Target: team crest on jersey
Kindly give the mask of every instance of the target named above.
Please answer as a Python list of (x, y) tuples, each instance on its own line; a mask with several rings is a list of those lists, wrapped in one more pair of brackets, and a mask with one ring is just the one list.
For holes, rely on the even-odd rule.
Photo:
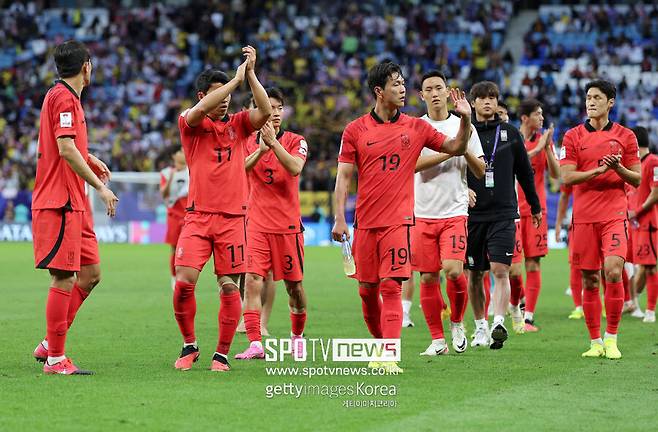
[(620, 142), (616, 140), (611, 140), (609, 141), (610, 149), (612, 154), (621, 154), (622, 150), (622, 147)]
[(181, 258), (183, 255), (183, 248), (181, 247), (179, 247), (176, 254), (177, 258)]
[(228, 133), (230, 139), (234, 141), (237, 137), (237, 135), (234, 130), (233, 127), (229, 125), (227, 129), (227, 133)]
[(401, 134), (401, 139), (402, 149), (405, 150), (410, 149), (411, 145), (409, 136), (406, 134)]

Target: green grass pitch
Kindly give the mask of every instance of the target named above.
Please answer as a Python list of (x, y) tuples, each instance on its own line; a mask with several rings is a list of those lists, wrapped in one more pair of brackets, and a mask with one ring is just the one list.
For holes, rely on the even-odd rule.
[[(46, 272), (33, 270), (31, 244), (0, 243), (0, 431), (45, 430), (49, 431), (130, 430), (178, 431), (183, 430), (233, 430), (237, 427), (257, 427), (267, 430), (419, 431), (450, 430), (652, 430), (658, 418), (658, 350), (657, 327), (623, 316), (619, 345), (624, 357), (619, 361), (580, 358), (589, 343), (584, 322), (566, 319), (573, 305), (564, 292), (569, 275), (565, 251), (553, 251), (543, 263), (543, 288), (536, 316), (542, 331), (536, 334), (511, 335), (503, 350), (469, 349), (464, 353), (426, 359), (417, 355), (429, 344), (429, 335), (416, 299), (411, 313), (417, 328), (403, 329), (402, 364), (406, 372), (399, 376), (365, 377), (348, 376), (311, 378), (266, 376), (264, 361), (232, 362), (233, 370), (227, 374), (211, 373), (208, 369), (216, 343), (218, 294), (208, 265), (197, 287), (197, 332), (202, 357), (191, 372), (181, 373), (172, 368), (180, 349), (180, 337), (173, 316), (166, 246), (101, 245), (103, 280), (81, 310), (68, 338), (68, 353), (81, 367), (95, 370), (95, 377), (44, 376), (30, 353), (45, 332), (44, 308), (49, 279)], [(343, 277), (339, 249), (307, 248), (305, 286), (309, 299), (307, 337), (368, 337), (362, 318), (356, 283)], [(396, 386), (396, 397), (329, 397), (320, 395), (265, 397), (266, 385), (289, 383), (327, 385), (383, 384)], [(285, 290), (280, 285), (269, 331), (282, 338), (289, 334), (289, 323)], [(396, 401), (396, 408), (343, 407), (344, 400), (371, 399)], [(236, 335), (231, 355), (247, 347), (245, 335)], [(470, 310), (465, 318), (469, 335), (474, 330)]]

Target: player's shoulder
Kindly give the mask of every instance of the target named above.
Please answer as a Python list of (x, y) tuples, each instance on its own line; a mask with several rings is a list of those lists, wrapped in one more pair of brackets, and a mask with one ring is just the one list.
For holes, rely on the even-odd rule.
[(297, 142), (303, 140), (305, 140), (304, 136), (301, 135), (297, 133), (286, 130), (285, 129), (283, 136), (284, 139), (289, 142)]
[(250, 115), (249, 110), (244, 110), (236, 113), (228, 114), (227, 113), (228, 119), (228, 121), (232, 123), (235, 122), (241, 122), (248, 121)]
[(79, 100), (73, 92), (73, 90), (69, 88), (61, 82), (58, 82), (47, 91), (44, 101), (45, 100), (51, 104), (74, 103)]
[(615, 135), (625, 140), (636, 140), (635, 135), (631, 129), (624, 126), (619, 123), (614, 122), (610, 131)]
[(365, 131), (369, 128), (371, 123), (370, 120), (371, 116), (369, 113), (361, 116), (353, 120), (347, 124), (344, 130), (344, 134), (357, 134)]
[(577, 125), (572, 127), (567, 130), (564, 135), (564, 139), (577, 139), (581, 137), (586, 131), (586, 130), (583, 124), (579, 124)]

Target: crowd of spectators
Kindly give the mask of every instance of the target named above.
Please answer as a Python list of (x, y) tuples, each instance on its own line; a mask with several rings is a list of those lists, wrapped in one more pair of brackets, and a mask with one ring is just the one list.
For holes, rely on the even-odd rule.
[[(555, 78), (569, 60), (578, 64), (568, 72), (573, 79), (597, 76), (606, 65), (636, 65), (644, 74), (658, 71), (658, 9), (648, 4), (626, 7), (570, 6), (541, 8), (538, 19), (529, 27), (520, 66), (501, 47), (514, 9), (511, 1), (462, 1), (439, 5), (433, 2), (376, 0), (361, 2), (259, 0), (193, 1), (165, 5), (145, 2), (143, 7), (105, 6), (76, 9), (45, 9), (40, 2), (13, 3), (0, 11), (0, 213), (6, 201), (28, 205), (35, 169), (39, 110), (44, 94), (56, 77), (50, 51), (58, 43), (73, 36), (86, 42), (92, 53), (93, 85), (83, 93), (91, 149), (115, 171), (157, 171), (166, 160), (160, 156), (169, 145), (178, 142), (177, 115), (195, 102), (193, 80), (204, 67), (217, 67), (231, 73), (240, 63), (240, 47), (248, 43), (258, 48), (258, 75), (264, 83), (282, 88), (286, 97), (286, 127), (305, 135), (312, 151), (300, 183), (303, 190), (332, 190), (336, 155), (344, 125), (370, 108), (373, 100), (364, 82), (368, 67), (387, 57), (403, 65), (408, 89), (407, 113), (420, 115), (423, 106), (415, 91), (423, 71), (439, 67), (456, 84), (468, 89), (473, 81), (487, 79), (500, 83), (503, 98), (513, 110), (524, 96), (536, 96), (545, 102), (545, 112), (563, 129), (583, 120), (582, 88)], [(627, 80), (618, 76), (619, 99), (615, 114), (621, 121), (636, 123), (658, 118), (657, 85)], [(534, 67), (535, 72), (522, 76), (518, 88), (511, 84), (510, 76), (523, 67)], [(235, 96), (233, 110), (238, 110), (248, 94), (246, 87)]]

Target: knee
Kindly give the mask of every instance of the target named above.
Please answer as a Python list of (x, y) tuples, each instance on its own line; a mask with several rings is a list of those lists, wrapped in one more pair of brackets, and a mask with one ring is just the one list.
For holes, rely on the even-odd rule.
[(252, 295), (260, 295), (264, 281), (262, 276), (250, 273), (246, 275), (245, 284), (245, 290), (247, 294)]
[(457, 264), (451, 264), (444, 266), (444, 272), (447, 279), (454, 280), (458, 279), (463, 273), (463, 269), (461, 265)]
[(615, 282), (619, 282), (622, 278), (622, 268), (620, 268), (616, 266), (613, 267), (605, 269), (605, 276), (606, 280), (614, 283)]
[(53, 286), (62, 290), (70, 292), (76, 282), (76, 278), (75, 273), (69, 272), (51, 271), (52, 283)]
[(525, 267), (527, 272), (535, 272), (540, 270), (540, 263), (538, 258), (527, 258), (525, 262)]
[(421, 284), (431, 284), (436, 283), (439, 281), (439, 277), (438, 273), (421, 273), (420, 280)]
[(510, 272), (509, 267), (505, 266), (495, 266), (497, 267), (492, 267), (491, 271), (494, 276), (494, 278), (499, 279), (509, 278)]
[(97, 271), (95, 271), (89, 275), (88, 276), (84, 282), (84, 286), (81, 286), (81, 288), (87, 291), (90, 291), (101, 282), (101, 273), (99, 268)]
[(656, 274), (656, 266), (645, 266), (644, 269), (646, 275), (652, 275)]
[(286, 282), (286, 289), (289, 296), (295, 298), (300, 297), (303, 291), (302, 283), (300, 282)]
[(593, 273), (587, 273), (583, 272), (583, 288), (590, 290), (597, 289), (599, 288), (600, 281), (600, 277), (598, 273), (599, 272)]
[(198, 270), (191, 271), (190, 268), (184, 267), (176, 267), (176, 281), (183, 282), (189, 284), (196, 284), (198, 276)]

